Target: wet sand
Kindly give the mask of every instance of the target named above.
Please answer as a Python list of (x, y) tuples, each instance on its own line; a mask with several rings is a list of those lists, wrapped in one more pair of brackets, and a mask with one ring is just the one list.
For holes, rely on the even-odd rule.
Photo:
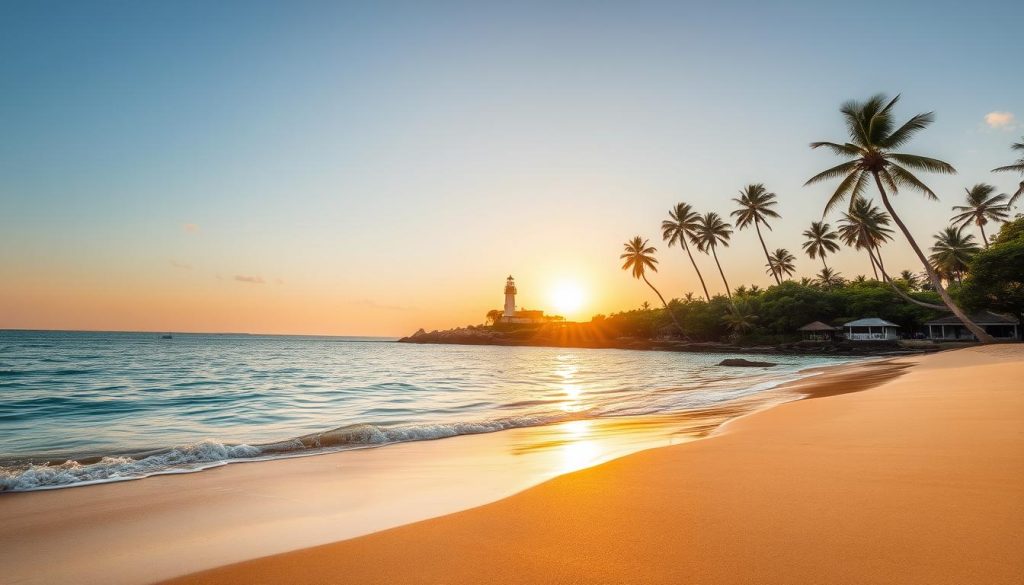
[(227, 566), (177, 579), (174, 583), (692, 583), (1020, 584), (1024, 575), (1024, 345), (1005, 345), (967, 349), (852, 368), (799, 383), (817, 399), (790, 402), (729, 422), (705, 440), (638, 453), (560, 477), (489, 505), (344, 541)]

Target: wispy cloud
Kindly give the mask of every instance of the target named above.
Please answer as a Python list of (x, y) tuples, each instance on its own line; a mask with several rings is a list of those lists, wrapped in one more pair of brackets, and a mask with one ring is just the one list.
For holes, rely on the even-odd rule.
[(173, 259), (172, 258), (169, 262), (172, 267), (180, 269), (188, 270), (192, 270), (192, 265), (185, 263), (180, 262)]
[(240, 282), (251, 284), (264, 284), (265, 282), (263, 278), (259, 276), (249, 275), (235, 275), (233, 280)]
[(384, 304), (379, 303), (370, 299), (360, 299), (349, 303), (349, 304), (374, 309), (392, 311), (409, 311), (414, 310), (414, 307), (410, 307)]
[(184, 223), (181, 227), (185, 233), (194, 234), (198, 234), (200, 231), (200, 225), (193, 223)]
[(985, 123), (990, 127), (996, 129), (1008, 129), (1014, 126), (1015, 117), (1013, 113), (1009, 112), (994, 111), (984, 115)]

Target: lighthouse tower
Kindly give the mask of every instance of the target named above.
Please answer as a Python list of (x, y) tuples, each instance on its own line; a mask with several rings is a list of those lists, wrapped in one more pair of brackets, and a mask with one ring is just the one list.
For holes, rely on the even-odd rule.
[(513, 278), (510, 274), (506, 280), (505, 291), (505, 297), (503, 317), (508, 318), (514, 317), (515, 311), (515, 296), (517, 291)]

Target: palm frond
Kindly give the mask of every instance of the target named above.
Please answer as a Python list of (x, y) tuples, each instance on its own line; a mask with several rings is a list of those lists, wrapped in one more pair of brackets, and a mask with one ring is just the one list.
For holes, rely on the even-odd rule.
[(906, 143), (918, 132), (926, 128), (934, 121), (935, 117), (933, 112), (922, 113), (914, 116), (882, 141), (881, 146), (888, 149), (896, 148)]
[(926, 185), (912, 173), (906, 169), (896, 164), (890, 164), (886, 169), (891, 175), (895, 183), (902, 186), (908, 186), (918, 190), (924, 194), (928, 199), (934, 200), (938, 200), (937, 195)]
[(846, 162), (821, 172), (807, 180), (803, 186), (808, 186), (823, 181), (836, 178), (851, 173), (856, 170), (859, 162), (855, 160)]
[(852, 201), (857, 199), (866, 186), (867, 171), (862, 170), (854, 172), (846, 177), (839, 185), (836, 190), (827, 203), (823, 212), (823, 217), (832, 211), (833, 208), (849, 196)]
[(924, 156), (896, 153), (888, 153), (887, 157), (900, 163), (900, 164), (913, 169), (939, 173), (944, 174), (956, 174), (956, 169), (950, 164), (940, 160)]
[(857, 157), (862, 155), (864, 149), (856, 145), (850, 143), (840, 144), (832, 142), (823, 141), (821, 142), (813, 142), (809, 144), (812, 149), (823, 148), (830, 150), (835, 154), (841, 156), (848, 156)]

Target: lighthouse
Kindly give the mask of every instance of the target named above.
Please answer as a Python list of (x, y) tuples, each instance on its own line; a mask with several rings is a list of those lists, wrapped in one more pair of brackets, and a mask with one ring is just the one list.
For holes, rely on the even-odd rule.
[(507, 279), (504, 291), (505, 293), (505, 297), (503, 317), (507, 320), (515, 316), (516, 307), (515, 303), (516, 287), (513, 277), (510, 274)]

